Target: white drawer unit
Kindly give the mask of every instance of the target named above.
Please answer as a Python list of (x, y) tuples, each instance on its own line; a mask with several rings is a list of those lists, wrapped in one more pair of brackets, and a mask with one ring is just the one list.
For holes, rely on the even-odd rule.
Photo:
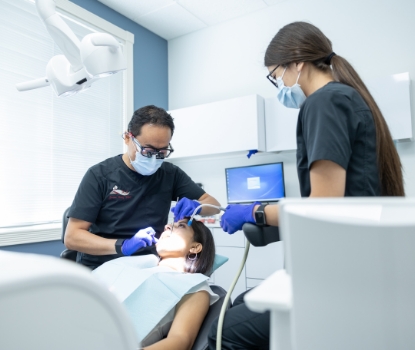
[(264, 247), (255, 247), (251, 245), (246, 264), (246, 274), (247, 278), (265, 279), (277, 270), (282, 269), (283, 267), (283, 246), (281, 242), (276, 242), (268, 245)]
[(227, 247), (245, 247), (245, 238), (243, 232), (244, 231), (238, 231), (233, 234), (229, 234), (223, 231), (221, 227), (217, 227), (219, 228), (211, 228), (211, 231), (214, 237), (215, 243), (216, 246)]
[[(244, 252), (244, 248), (228, 247), (216, 247), (216, 253), (225, 256), (229, 258), (227, 262), (214, 272), (214, 278), (215, 284), (221, 286), (227, 291), (228, 291), (231, 284), (238, 270), (242, 260)], [(240, 294), (246, 291), (246, 283), (245, 266), (236, 285), (231, 297), (232, 301)]]
[(262, 283), (263, 279), (256, 279), (250, 278), (246, 278), (246, 286), (247, 290), (248, 290), (257, 286)]

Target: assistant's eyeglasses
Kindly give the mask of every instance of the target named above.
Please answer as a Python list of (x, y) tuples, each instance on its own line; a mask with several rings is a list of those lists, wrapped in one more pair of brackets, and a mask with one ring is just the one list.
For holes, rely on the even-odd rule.
[(272, 76), (272, 75), (280, 65), (277, 65), (266, 77), (275, 87), (279, 88), (278, 82), (277, 79)]
[(150, 158), (156, 155), (156, 159), (164, 159), (169, 157), (174, 150), (171, 144), (169, 142), (169, 146), (165, 148), (158, 149), (150, 147), (143, 147), (134, 136), (130, 133), (129, 135), (136, 146), (137, 150), (138, 151), (145, 157)]

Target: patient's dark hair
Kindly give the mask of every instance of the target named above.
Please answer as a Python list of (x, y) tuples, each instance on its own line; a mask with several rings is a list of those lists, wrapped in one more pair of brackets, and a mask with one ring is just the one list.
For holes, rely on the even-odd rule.
[(157, 107), (153, 105), (149, 105), (143, 107), (136, 110), (133, 115), (131, 120), (128, 125), (128, 131), (132, 133), (135, 137), (140, 135), (142, 127), (147, 124), (150, 124), (162, 127), (170, 128), (172, 137), (174, 132), (175, 127), (174, 124), (173, 119), (169, 113), (168, 113), (162, 108)]
[(193, 219), (191, 226), (194, 232), (194, 242), (200, 243), (203, 247), (201, 252), (198, 253), (195, 260), (190, 260), (195, 257), (194, 254), (186, 257), (185, 272), (192, 273), (199, 273), (206, 274), (211, 272), (213, 266), (215, 254), (215, 246), (213, 236), (211, 232), (202, 222)]

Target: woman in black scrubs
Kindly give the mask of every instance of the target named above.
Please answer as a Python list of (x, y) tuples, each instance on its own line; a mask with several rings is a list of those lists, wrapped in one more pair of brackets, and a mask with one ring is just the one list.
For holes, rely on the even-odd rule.
[[(264, 61), (270, 73), (267, 77), (276, 88), (279, 101), (289, 108), (300, 108), (297, 127), (297, 169), (302, 197), (387, 196), (405, 196), (401, 163), (388, 127), (375, 101), (359, 76), (347, 60), (333, 52), (331, 41), (315, 26), (304, 22), (294, 22), (280, 29), (267, 48)], [(223, 331), (222, 349), (269, 349), (269, 313), (257, 314), (247, 309), (240, 295), (237, 299), (238, 305), (233, 307), (226, 313)], [(229, 205), (221, 220), (221, 226), (228, 234), (241, 230), (245, 222), (278, 226), (278, 205), (265, 206), (257, 202), (250, 205)], [(210, 349), (215, 349), (216, 325), (210, 332)]]

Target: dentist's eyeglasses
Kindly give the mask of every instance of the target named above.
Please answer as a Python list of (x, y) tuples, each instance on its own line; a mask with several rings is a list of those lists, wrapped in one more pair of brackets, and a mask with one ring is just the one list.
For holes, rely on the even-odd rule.
[(151, 147), (145, 147), (141, 146), (137, 139), (133, 136), (131, 134), (131, 137), (139, 152), (144, 156), (148, 158), (152, 158), (150, 157), (156, 156), (156, 159), (164, 159), (169, 157), (174, 150), (171, 144), (169, 142), (169, 146), (165, 148), (160, 149), (156, 149)]
[(278, 82), (277, 79), (272, 76), (272, 75), (280, 65), (277, 65), (266, 77), (275, 87), (279, 88)]

